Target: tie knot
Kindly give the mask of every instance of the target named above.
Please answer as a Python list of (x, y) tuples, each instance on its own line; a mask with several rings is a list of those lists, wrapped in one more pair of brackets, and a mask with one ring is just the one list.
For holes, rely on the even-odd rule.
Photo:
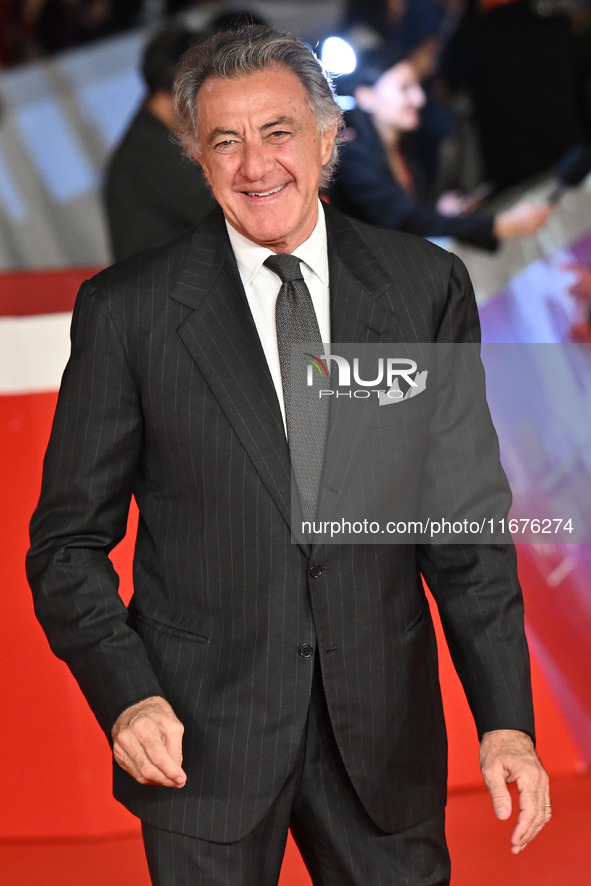
[(295, 255), (287, 254), (275, 254), (268, 257), (263, 263), (281, 278), (282, 283), (286, 283), (298, 280), (303, 280), (300, 264), (300, 260)]

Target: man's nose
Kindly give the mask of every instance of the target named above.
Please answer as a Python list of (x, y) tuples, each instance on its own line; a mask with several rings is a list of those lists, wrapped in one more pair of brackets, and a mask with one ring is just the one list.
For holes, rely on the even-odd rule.
[(243, 149), (241, 167), (241, 171), (244, 178), (250, 181), (259, 181), (271, 167), (272, 163), (270, 158), (262, 145), (245, 145)]

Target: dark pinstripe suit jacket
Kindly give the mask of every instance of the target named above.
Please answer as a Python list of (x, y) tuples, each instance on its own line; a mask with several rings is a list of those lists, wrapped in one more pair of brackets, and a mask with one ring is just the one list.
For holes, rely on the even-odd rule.
[[(330, 545), (311, 549), (290, 542), (290, 465), (278, 402), (219, 212), (173, 245), (140, 255), (105, 271), (83, 286), (74, 311), (71, 358), (65, 374), (45, 466), (41, 501), (33, 518), (28, 570), (38, 616), (56, 654), (67, 661), (106, 734), (123, 709), (149, 695), (165, 695), (185, 725), (184, 763), (189, 778), (184, 790), (139, 786), (115, 765), (115, 793), (134, 813), (157, 826), (221, 842), (245, 836), (267, 810), (295, 760), (305, 723), (315, 658), (297, 654), (304, 642), (318, 650), (331, 720), (351, 781), (376, 824), (392, 832), (433, 816), (445, 803), (446, 747), (433, 631), (419, 573), (424, 573), (438, 603), (449, 644), (480, 732), (505, 726), (533, 732), (527, 651), (523, 632), (521, 599), (511, 547)], [(470, 341), (478, 338), (477, 312), (466, 272), (454, 257), (423, 240), (354, 223), (333, 211), (327, 213), (333, 342)], [(117, 593), (117, 578), (106, 555), (124, 534), (130, 496), (135, 495), (140, 513), (134, 568), (135, 595), (128, 613)], [(496, 446), (483, 442), (478, 458), (496, 460)]]

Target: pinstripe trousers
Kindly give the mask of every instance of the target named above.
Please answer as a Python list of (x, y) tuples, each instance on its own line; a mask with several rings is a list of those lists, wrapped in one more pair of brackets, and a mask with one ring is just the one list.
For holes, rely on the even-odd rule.
[(377, 828), (361, 804), (351, 784), (341, 759), (331, 727), (321, 682), (319, 664), (316, 665), (308, 719), (297, 763), (265, 817), (248, 836), (235, 843), (215, 843), (165, 831), (143, 823), (142, 830), (146, 854), (153, 886), (277, 886), (289, 827), (315, 886), (448, 886), (450, 875), (450, 863), (444, 834), (445, 812), (397, 834), (386, 833)]

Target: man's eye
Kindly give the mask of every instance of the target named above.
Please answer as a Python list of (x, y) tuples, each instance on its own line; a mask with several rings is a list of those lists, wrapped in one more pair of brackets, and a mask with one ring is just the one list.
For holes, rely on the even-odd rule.
[(231, 150), (235, 147), (236, 141), (232, 139), (225, 139), (225, 140), (215, 143), (215, 151), (226, 151)]
[(276, 130), (271, 133), (271, 137), (275, 140), (280, 140), (278, 141), (284, 140), (292, 134), (288, 131)]

